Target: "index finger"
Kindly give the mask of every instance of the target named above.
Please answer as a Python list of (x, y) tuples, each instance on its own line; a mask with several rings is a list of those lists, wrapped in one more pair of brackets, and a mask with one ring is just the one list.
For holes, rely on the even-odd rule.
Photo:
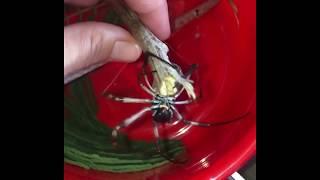
[(125, 0), (129, 7), (135, 11), (146, 26), (148, 26), (153, 33), (160, 39), (163, 40), (167, 39), (170, 35), (170, 27), (167, 2), (166, 0)]

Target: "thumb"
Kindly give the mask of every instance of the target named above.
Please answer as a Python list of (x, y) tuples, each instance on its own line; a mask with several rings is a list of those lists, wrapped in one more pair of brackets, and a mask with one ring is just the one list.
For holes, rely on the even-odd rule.
[(109, 61), (114, 61), (131, 62), (137, 60), (141, 53), (141, 49), (130, 34), (125, 30), (121, 28), (110, 24), (94, 22), (88, 22), (84, 23), (74, 24), (64, 28), (64, 70), (65, 84), (72, 80), (81, 76), (88, 72), (93, 70)]

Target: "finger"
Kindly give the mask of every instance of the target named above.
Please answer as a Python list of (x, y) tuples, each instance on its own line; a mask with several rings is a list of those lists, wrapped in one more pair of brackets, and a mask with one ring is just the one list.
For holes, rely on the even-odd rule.
[(64, 3), (75, 5), (80, 6), (88, 6), (96, 4), (99, 0), (64, 0)]
[(115, 61), (130, 62), (138, 59), (141, 53), (141, 48), (137, 44), (131, 35), (125, 30), (119, 27), (110, 24), (93, 22), (88, 22), (84, 23), (81, 23), (68, 26), (64, 28), (64, 73), (65, 77), (75, 73), (89, 69), (98, 64), (103, 64), (111, 60)]
[(133, 9), (136, 13), (137, 12), (144, 24), (149, 27), (152, 32), (160, 39), (163, 40), (167, 39), (170, 35), (170, 27), (167, 2), (166, 0), (125, 0), (129, 7)]

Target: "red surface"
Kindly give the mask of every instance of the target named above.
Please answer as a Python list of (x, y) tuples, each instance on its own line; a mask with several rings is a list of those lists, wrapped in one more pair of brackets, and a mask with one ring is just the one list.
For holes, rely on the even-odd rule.
[[(249, 115), (237, 122), (223, 126), (207, 128), (195, 127), (188, 128), (186, 132), (181, 135), (177, 136), (186, 146), (190, 162), (183, 166), (172, 166), (150, 171), (130, 174), (116, 174), (86, 170), (70, 165), (65, 165), (65, 180), (78, 179), (181, 179), (190, 179), (205, 180), (214, 177), (218, 179), (224, 179), (236, 171), (255, 153), (256, 147), (256, 102), (256, 21), (255, 0), (235, 1), (238, 9), (237, 16), (227, 0), (223, 0), (207, 14), (175, 33), (167, 42), (171, 48), (170, 55), (172, 61), (182, 66), (184, 70), (192, 63), (199, 64), (199, 68), (193, 77), (198, 92), (201, 88), (202, 97), (197, 103), (180, 107), (179, 111), (187, 118), (196, 121), (211, 122), (224, 121), (238, 117), (249, 111)], [(150, 97), (140, 89), (137, 83), (137, 74), (141, 68), (142, 59), (135, 63), (129, 64), (111, 63), (90, 74), (92, 78), (100, 107), (99, 118), (105, 123), (113, 127), (122, 120), (145, 106), (142, 105), (123, 104), (106, 100), (100, 96), (102, 91), (108, 87), (108, 91), (124, 96), (139, 97)], [(153, 136), (151, 120), (151, 115), (147, 114), (144, 118), (124, 131), (133, 139), (141, 139), (152, 140)], [(174, 17), (197, 4), (200, 0), (183, 1), (179, 0), (169, 0), (171, 16)], [(175, 127), (167, 127), (164, 132), (170, 137), (177, 135), (177, 130), (182, 129), (182, 124)]]

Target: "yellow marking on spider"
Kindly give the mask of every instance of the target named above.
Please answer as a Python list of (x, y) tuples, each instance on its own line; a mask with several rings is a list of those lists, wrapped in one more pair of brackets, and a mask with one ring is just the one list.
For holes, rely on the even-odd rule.
[(177, 88), (175, 86), (176, 80), (171, 76), (166, 76), (161, 83), (160, 90), (160, 95), (165, 96), (171, 96), (177, 93)]

